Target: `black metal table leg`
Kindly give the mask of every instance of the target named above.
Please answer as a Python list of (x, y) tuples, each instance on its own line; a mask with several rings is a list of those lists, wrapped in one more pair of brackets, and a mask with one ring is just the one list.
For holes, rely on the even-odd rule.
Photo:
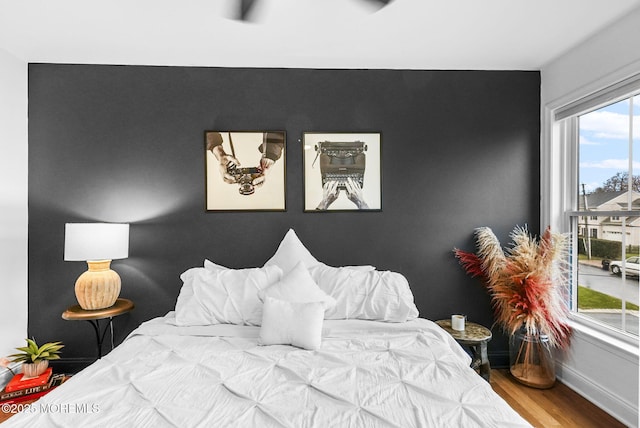
[[(113, 318), (109, 316), (107, 323), (106, 323), (101, 333), (99, 319), (91, 320), (87, 320), (92, 326), (96, 335), (98, 355), (98, 359), (101, 359), (102, 355), (102, 347), (106, 333), (112, 323)], [(113, 336), (112, 339), (113, 341)]]

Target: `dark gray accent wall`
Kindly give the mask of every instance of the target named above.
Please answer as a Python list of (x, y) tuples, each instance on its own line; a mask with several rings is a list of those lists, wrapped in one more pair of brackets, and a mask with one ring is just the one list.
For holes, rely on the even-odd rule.
[[(130, 257), (111, 264), (122, 277), (122, 296), (132, 299), (137, 306), (133, 313), (114, 319), (117, 344), (138, 324), (173, 309), (181, 284), (179, 274), (190, 267), (201, 266), (205, 258), (235, 268), (263, 265), (288, 229), (293, 227), (315, 257), (331, 265), (368, 264), (402, 273), (409, 279), (421, 316), (434, 320), (465, 312), (470, 319), (490, 326), (493, 322), (490, 299), (478, 281), (467, 277), (451, 253), (454, 246), (473, 250), (472, 229), (490, 225), (505, 244), (514, 225), (527, 223), (532, 231), (539, 232), (539, 192), (540, 76), (538, 72), (504, 71), (313, 70), (305, 69), (255, 69), (29, 64), (29, 335), (41, 341), (60, 340), (66, 343), (65, 358), (90, 359), (95, 355), (95, 339), (88, 323), (61, 320), (61, 312), (76, 302), (73, 283), (86, 268), (84, 263), (63, 261), (64, 229), (65, 222), (131, 222)], [(206, 212), (204, 206), (204, 130), (287, 130), (287, 212)], [(303, 213), (302, 138), (303, 131), (382, 132), (383, 195), (382, 212)], [(489, 348), (494, 359), (506, 355), (507, 341), (497, 328)]]

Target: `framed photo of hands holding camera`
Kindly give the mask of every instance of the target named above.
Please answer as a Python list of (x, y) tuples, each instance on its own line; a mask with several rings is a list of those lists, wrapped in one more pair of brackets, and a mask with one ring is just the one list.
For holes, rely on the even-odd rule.
[(265, 211), (285, 211), (286, 189), (285, 165), (286, 135), (284, 131), (205, 131), (206, 185), (206, 210), (211, 211), (232, 211), (236, 210)]
[(378, 211), (382, 210), (381, 183), (381, 133), (326, 133), (308, 132), (303, 134), (304, 178), (304, 212), (346, 211)]

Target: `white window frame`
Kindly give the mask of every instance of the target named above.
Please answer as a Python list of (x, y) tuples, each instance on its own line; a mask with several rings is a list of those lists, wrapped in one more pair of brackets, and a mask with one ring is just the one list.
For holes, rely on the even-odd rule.
[[(558, 105), (543, 105), (541, 112), (543, 119), (541, 154), (541, 225), (551, 225), (552, 229), (559, 232), (571, 232), (571, 219), (569, 213), (577, 214), (578, 182), (578, 122), (577, 115), (591, 111), (613, 102), (627, 98), (640, 90), (640, 74), (635, 74), (617, 83), (610, 85), (585, 96), (580, 96)], [(640, 353), (638, 348), (639, 342), (638, 337), (614, 328), (582, 314), (572, 309), (570, 319), (573, 326), (619, 348), (623, 348), (636, 355)], [(640, 215), (640, 211), (618, 212), (617, 215)], [(577, 248), (578, 228), (572, 237), (573, 248)], [(577, 257), (573, 262), (573, 277), (577, 278)], [(572, 308), (576, 307), (576, 293), (572, 293), (573, 299)], [(584, 109), (585, 105), (590, 105), (590, 110)], [(580, 213), (580, 215), (592, 215), (589, 213)]]

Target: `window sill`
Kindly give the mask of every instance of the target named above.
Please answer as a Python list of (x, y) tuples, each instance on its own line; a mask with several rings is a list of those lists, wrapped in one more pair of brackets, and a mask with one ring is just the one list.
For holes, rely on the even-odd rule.
[(635, 357), (637, 359), (640, 355), (639, 341), (638, 337), (620, 332), (600, 323), (596, 322), (592, 319), (577, 313), (572, 313), (570, 317), (570, 325), (574, 330), (578, 334), (586, 339), (592, 339), (595, 345), (606, 345), (606, 349), (611, 352), (615, 351), (620, 354), (624, 354)]

